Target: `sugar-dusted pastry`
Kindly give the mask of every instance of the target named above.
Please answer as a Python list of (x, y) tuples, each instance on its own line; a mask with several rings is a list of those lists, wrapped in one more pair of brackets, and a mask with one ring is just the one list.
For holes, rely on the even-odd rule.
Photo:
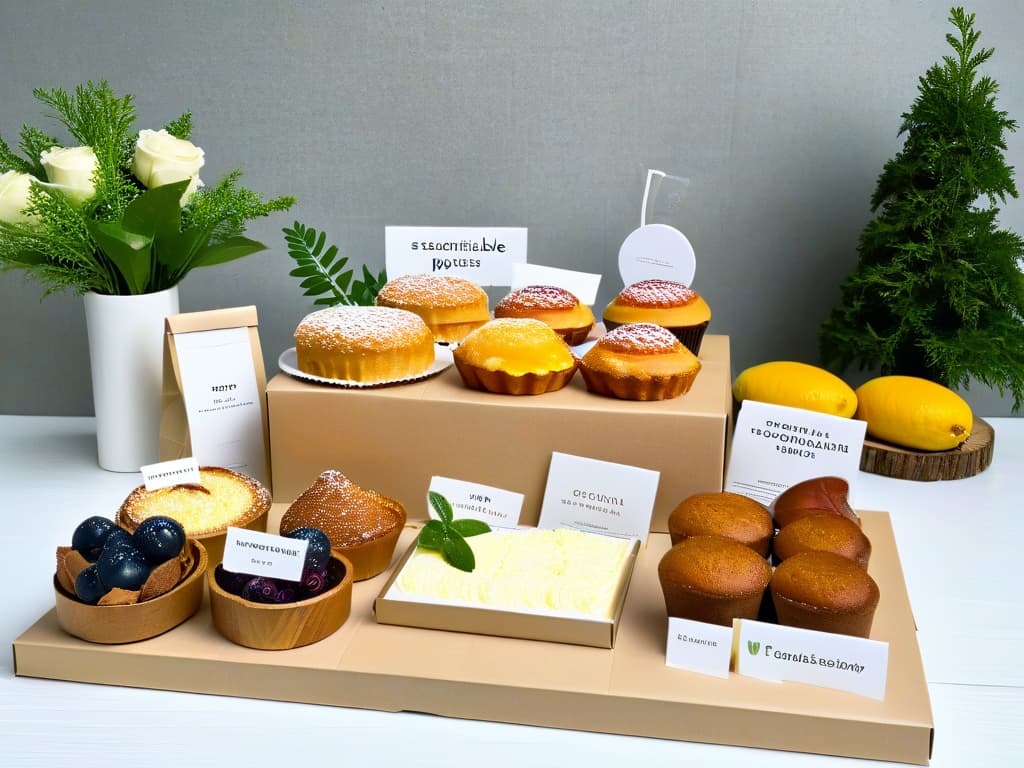
[(532, 318), (544, 322), (564, 338), (569, 345), (581, 344), (587, 337), (594, 324), (594, 316), (589, 307), (581, 303), (577, 297), (567, 290), (555, 286), (535, 285), (525, 287), (509, 294), (496, 305), (494, 311), (495, 318)]
[(433, 335), (421, 319), (411, 312), (384, 307), (340, 306), (316, 311), (305, 317), (295, 330), (297, 365), (302, 372), (326, 378), (369, 383), (385, 382), (414, 377), (425, 372), (434, 361)]
[(752, 549), (764, 558), (768, 556), (774, 530), (772, 519), (768, 509), (751, 498), (731, 492), (711, 492), (692, 495), (682, 501), (669, 515), (668, 527), (673, 545), (689, 537), (707, 535), (717, 535), (736, 540)]
[(627, 323), (653, 323), (669, 329), (689, 349), (695, 354), (699, 354), (702, 340), (711, 318), (711, 311), (706, 301), (697, 293), (681, 283), (660, 279), (648, 279), (629, 285), (606, 307), (603, 318), (606, 327), (610, 330)]
[(581, 360), (581, 371), (588, 389), (596, 393), (629, 400), (663, 400), (677, 397), (688, 392), (701, 368), (701, 364), (695, 355), (683, 346), (673, 334), (663, 327), (648, 323), (635, 323), (619, 327), (600, 338)]
[(879, 598), (878, 586), (865, 570), (852, 560), (830, 552), (820, 551), (807, 551), (789, 557), (776, 567), (771, 582), (771, 592), (779, 624), (821, 631), (868, 638)]
[(436, 341), (448, 343), (460, 342), (466, 335), (490, 320), (487, 295), (481, 287), (464, 278), (452, 276), (422, 274), (402, 276), (391, 280), (382, 287), (376, 299), (377, 306), (403, 309), (419, 315), (430, 329)]
[(368, 579), (384, 571), (390, 564), (396, 543), (406, 520), (406, 512), (401, 504), (376, 492), (358, 487), (338, 470), (327, 470), (289, 506), (280, 523), (280, 533), (285, 536), (297, 528), (308, 527), (318, 528), (329, 537), (332, 548), (344, 554), (352, 562), (355, 580)]
[(506, 318), (493, 320), (470, 334), (454, 352), (455, 364), (467, 387), (503, 394), (522, 395), (535, 395), (560, 389), (570, 382), (578, 363), (565, 341), (547, 325), (539, 320)]

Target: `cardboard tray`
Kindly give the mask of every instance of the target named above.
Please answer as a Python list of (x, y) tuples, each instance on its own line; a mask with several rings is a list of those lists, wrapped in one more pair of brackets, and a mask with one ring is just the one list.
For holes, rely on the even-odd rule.
[[(205, 605), (195, 617), (162, 636), (126, 646), (102, 646), (78, 640), (61, 632), (52, 609), (14, 642), (15, 673), (25, 676), (397, 711), (406, 710), (463, 718), (928, 764), (933, 736), (931, 709), (912, 614), (888, 514), (865, 512), (862, 525), (874, 544), (870, 571), (882, 590), (871, 638), (891, 643), (885, 701), (794, 683), (771, 683), (733, 675), (724, 680), (665, 667), (667, 622), (655, 565), (670, 543), (666, 534), (653, 534), (639, 556), (620, 624), (614, 650), (376, 624), (371, 607), (388, 574), (354, 585), (351, 617), (339, 631), (319, 643), (289, 651), (258, 651), (236, 646), (217, 634)], [(409, 546), (416, 530), (406, 529), (399, 547)]]

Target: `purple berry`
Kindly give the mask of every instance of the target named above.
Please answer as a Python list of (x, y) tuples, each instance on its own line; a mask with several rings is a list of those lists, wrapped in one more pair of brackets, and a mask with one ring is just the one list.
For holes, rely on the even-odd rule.
[(307, 569), (303, 571), (302, 580), (302, 587), (306, 595), (310, 597), (317, 595), (324, 591), (327, 579), (327, 568), (320, 570)]
[(293, 582), (281, 582), (279, 590), (275, 596), (274, 602), (279, 604), (296, 602), (298, 593), (298, 585)]
[(215, 578), (218, 585), (227, 592), (237, 596), (241, 596), (244, 587), (254, 577), (250, 574), (237, 573), (224, 570), (222, 566), (218, 566), (215, 572)]
[(279, 590), (275, 581), (269, 578), (257, 576), (250, 579), (245, 585), (242, 590), (241, 597), (246, 600), (253, 602), (264, 603), (274, 603)]

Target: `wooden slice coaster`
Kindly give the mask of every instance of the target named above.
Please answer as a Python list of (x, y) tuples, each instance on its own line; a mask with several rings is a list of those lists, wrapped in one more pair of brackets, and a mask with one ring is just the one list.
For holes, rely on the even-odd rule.
[(991, 463), (994, 450), (994, 429), (982, 418), (975, 417), (970, 438), (962, 445), (952, 450), (935, 452), (918, 451), (869, 438), (865, 439), (859, 468), (866, 472), (894, 478), (922, 481), (951, 480), (971, 477), (985, 470)]

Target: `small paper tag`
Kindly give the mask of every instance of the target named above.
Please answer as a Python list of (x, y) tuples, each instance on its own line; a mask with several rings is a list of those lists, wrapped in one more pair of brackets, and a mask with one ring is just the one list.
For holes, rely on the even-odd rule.
[(659, 472), (642, 468), (555, 452), (552, 456), (538, 528), (570, 528), (608, 535), (645, 540), (648, 533), (660, 476)]
[(423, 227), (389, 226), (385, 228), (385, 250), (386, 270), (390, 279), (411, 274), (434, 274), (460, 276), (482, 286), (507, 286), (512, 284), (512, 264), (527, 261), (527, 229), (507, 227)]
[(601, 280), (601, 275), (526, 263), (512, 264), (513, 274), (511, 290), (517, 290), (532, 285), (549, 285), (558, 287), (568, 291), (577, 297), (581, 303), (591, 306), (595, 303)]
[(845, 691), (879, 700), (884, 700), (888, 665), (888, 643), (838, 634), (814, 631), (747, 620), (738, 620), (739, 634), (737, 668), (738, 674), (774, 681), (792, 681)]
[(234, 573), (241, 573), (296, 582), (301, 580), (304, 562), (309, 542), (306, 540), (294, 539), (237, 527), (228, 527), (222, 564), (224, 570)]
[[(506, 528), (513, 528), (517, 527), (524, 498), (523, 494), (489, 486), (440, 476), (432, 476), (429, 490), (442, 494), (451, 504), (456, 518), (470, 518), (480, 520), (494, 526)], [(428, 510), (433, 518), (433, 510), (428, 503)]]
[(814, 477), (837, 476), (847, 480), (851, 489), (851, 506), (854, 483), (858, 473), (867, 422), (833, 416), (803, 409), (774, 405), (748, 400), (743, 403), (737, 419), (727, 474), (725, 490), (745, 495), (769, 506), (778, 495), (793, 485)]
[(141, 467), (145, 488), (148, 491), (184, 484), (199, 485), (201, 481), (198, 462), (194, 457), (189, 457), (146, 465)]
[(666, 656), (666, 665), (672, 667), (722, 678), (728, 678), (733, 636), (733, 628), (673, 617), (669, 617), (669, 621)]
[(688, 238), (676, 228), (663, 224), (648, 224), (631, 232), (621, 245), (618, 259), (620, 274), (626, 286), (645, 279), (664, 279), (691, 285), (695, 274), (696, 262), (694, 250)]

